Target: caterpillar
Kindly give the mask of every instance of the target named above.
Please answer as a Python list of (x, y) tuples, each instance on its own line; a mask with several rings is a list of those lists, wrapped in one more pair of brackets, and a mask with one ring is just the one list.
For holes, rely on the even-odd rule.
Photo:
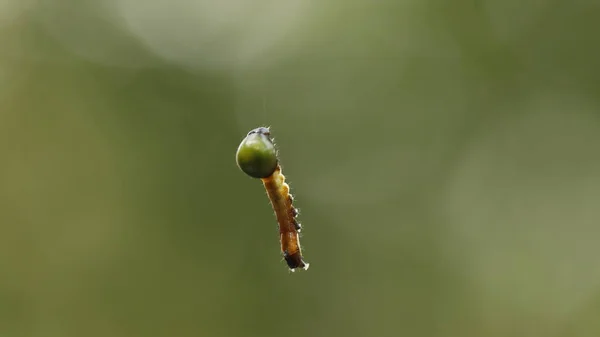
[(307, 270), (310, 265), (303, 260), (299, 233), (303, 229), (297, 219), (298, 209), (293, 206), (294, 197), (290, 193), (290, 188), (286, 181), (279, 163), (278, 154), (270, 134), (270, 128), (260, 127), (250, 131), (240, 144), (236, 154), (236, 161), (239, 168), (250, 177), (261, 179), (275, 214), (279, 229), (281, 251), (284, 259), (292, 272), (299, 268)]

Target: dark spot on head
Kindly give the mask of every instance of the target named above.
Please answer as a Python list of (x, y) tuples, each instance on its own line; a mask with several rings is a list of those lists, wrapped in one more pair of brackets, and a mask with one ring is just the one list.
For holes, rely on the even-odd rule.
[(255, 134), (255, 133), (264, 135), (268, 136), (270, 135), (270, 131), (269, 128), (264, 127), (261, 127), (254, 129), (249, 132), (248, 135)]

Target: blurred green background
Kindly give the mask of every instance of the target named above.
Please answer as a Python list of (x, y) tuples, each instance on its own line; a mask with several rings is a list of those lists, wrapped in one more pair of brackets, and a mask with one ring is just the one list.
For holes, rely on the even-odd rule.
[[(411, 336), (415, 337), (600, 336), (600, 6), (597, 1), (445, 0), (228, 1), (186, 0), (0, 0), (0, 337), (271, 336)], [(310, 270), (290, 274), (280, 256), (276, 221), (260, 182), (244, 175), (235, 165), (235, 148), (250, 129), (270, 125), (304, 225), (303, 246)]]

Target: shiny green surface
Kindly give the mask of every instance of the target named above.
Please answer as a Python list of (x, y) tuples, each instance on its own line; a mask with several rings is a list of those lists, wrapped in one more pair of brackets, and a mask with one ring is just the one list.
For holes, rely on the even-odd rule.
[[(600, 337), (600, 113), (600, 42), (600, 22), (594, 1), (416, 1), (333, 0), (329, 1), (64, 1), (0, 0), (0, 336), (5, 337), (484, 337)], [(281, 257), (276, 221), (261, 183), (242, 174), (232, 157), (244, 134), (259, 125), (271, 125), (286, 178), (301, 212), (303, 251), (312, 263), (308, 272), (289, 274)]]
[(274, 171), (278, 164), (277, 153), (274, 145), (268, 135), (253, 131), (243, 139), (238, 148), (236, 154), (236, 161), (239, 168), (245, 173), (254, 178), (265, 178), (271, 175)]

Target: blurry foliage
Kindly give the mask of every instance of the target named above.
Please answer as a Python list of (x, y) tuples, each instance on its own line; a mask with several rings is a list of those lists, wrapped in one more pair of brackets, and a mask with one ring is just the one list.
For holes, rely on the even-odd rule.
[[(0, 336), (380, 336), (599, 336), (599, 316), (600, 192), (600, 47), (597, 3), (586, 1), (336, 1), (325, 3), (298, 1), (188, 1), (6, 1), (0, 2), (0, 226)], [(281, 160), (301, 211), (304, 251), (311, 270), (290, 275), (279, 254), (275, 219), (259, 182), (241, 173), (235, 165), (234, 151), (248, 129), (269, 124), (279, 147)]]

